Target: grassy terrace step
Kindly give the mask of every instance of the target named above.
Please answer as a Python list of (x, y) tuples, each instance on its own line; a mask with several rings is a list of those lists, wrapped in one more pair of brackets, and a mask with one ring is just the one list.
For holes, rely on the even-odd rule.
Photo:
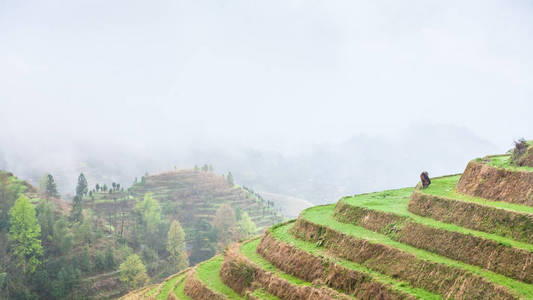
[(186, 277), (185, 279), (178, 282), (172, 291), (176, 297), (180, 300), (193, 300), (192, 298), (185, 294), (184, 287), (185, 287)]
[(151, 288), (146, 290), (146, 291), (143, 295), (143, 297), (149, 298), (150, 297), (155, 297), (159, 291), (161, 286), (160, 284), (156, 284)]
[(484, 159), (488, 160), (488, 165), (495, 167), (505, 169), (517, 171), (528, 171), (533, 172), (533, 167), (525, 166), (516, 166), (512, 164), (511, 163), (510, 161), (511, 155), (495, 155), (489, 156)]
[[(277, 268), (267, 260), (260, 255), (256, 250), (261, 240), (259, 238), (243, 243), (238, 249), (238, 256), (231, 253), (226, 257), (227, 261), (224, 263), (235, 264), (236, 261), (238, 265), (245, 264), (250, 265), (251, 269), (255, 269), (254, 281), (258, 283), (271, 294), (276, 295), (281, 298), (294, 297), (292, 298), (319, 299), (338, 299), (342, 297), (342, 293), (329, 288), (325, 286), (314, 285), (310, 282), (299, 278), (288, 273), (284, 272)], [(241, 272), (227, 272), (234, 273), (235, 277), (243, 277)], [(352, 297), (346, 296), (347, 299), (355, 299)], [(244, 260), (238, 258), (239, 256), (244, 257)], [(244, 288), (242, 286), (237, 288)], [(233, 280), (234, 282), (239, 280)]]
[(286, 280), (292, 284), (296, 285), (305, 286), (310, 286), (311, 283), (289, 274), (282, 271), (278, 269), (268, 261), (256, 252), (257, 247), (260, 242), (260, 238), (256, 239), (248, 242), (241, 245), (240, 252), (248, 259), (260, 267), (264, 270), (268, 271), (273, 273), (279, 277)]
[(275, 300), (279, 300), (279, 298), (267, 292), (263, 289), (256, 289), (250, 294), (249, 298), (254, 299)]
[(409, 204), (409, 211), (415, 214), (450, 223), (476, 230), (492, 233), (519, 241), (529, 243), (533, 243), (533, 207), (520, 205), (504, 202), (492, 201), (477, 197), (468, 196), (457, 192), (456, 188), (460, 175), (449, 176), (432, 179), (432, 183), (427, 189), (415, 189)]
[(223, 257), (219, 255), (207, 261), (202, 263), (196, 267), (196, 270), (198, 278), (204, 285), (213, 291), (230, 299), (245, 299), (238, 294), (233, 290), (229, 287), (224, 284), (219, 276), (220, 269), (223, 261)]
[(493, 158), (489, 156), (483, 159), (475, 160), (469, 162), (457, 186), (457, 190), (461, 193), (493, 200), (525, 205), (533, 206), (533, 172), (528, 170), (520, 170), (505, 168), (501, 168), (492, 166), (486, 161), (492, 161)]
[[(496, 235), (468, 229), (454, 225), (415, 215), (407, 210), (413, 188), (403, 188), (405, 189), (392, 190), (343, 198), (336, 204), (335, 219), (344, 223), (351, 223), (386, 235), (394, 240), (433, 252), (454, 259), (478, 266), (529, 283), (533, 282), (533, 245), (516, 241)], [(499, 253), (495, 257), (494, 253)]]
[(187, 272), (182, 272), (177, 274), (176, 274), (168, 278), (162, 283), (161, 284), (159, 291), (156, 296), (156, 300), (167, 300), (168, 297), (171, 291), (173, 291), (175, 287), (178, 283), (184, 282), (187, 275)]
[[(339, 222), (333, 218), (334, 205), (325, 205), (311, 208), (303, 211), (300, 217), (303, 220), (322, 226), (327, 230), (330, 229), (369, 243), (377, 245), (385, 245), (394, 250), (395, 249), (414, 256), (421, 261), (426, 261), (429, 263), (435, 263), (468, 273), (472, 273), (485, 278), (488, 282), (494, 286), (503, 286), (517, 298), (528, 299), (533, 299), (533, 286), (484, 269), (457, 261), (420, 249), (395, 241), (385, 235), (377, 233), (361, 227)], [(500, 291), (496, 288), (495, 292)]]
[[(295, 248), (314, 257), (322, 259), (323, 267), (326, 268), (326, 275), (329, 272), (327, 268), (327, 261), (339, 266), (345, 270), (340, 273), (346, 273), (346, 270), (353, 271), (357, 273), (362, 274), (370, 279), (376, 284), (381, 285), (395, 292), (399, 297), (419, 299), (442, 299), (442, 296), (423, 289), (413, 287), (406, 282), (383, 274), (372, 270), (366, 267), (348, 260), (333, 255), (315, 243), (310, 242), (300, 239), (295, 238), (289, 231), (292, 227), (294, 223), (286, 223), (288, 224), (274, 226), (267, 232), (260, 245), (264, 243), (265, 239), (271, 236), (281, 242), (286, 243)], [(279, 268), (285, 268), (290, 269), (290, 266), (283, 265), (278, 261), (267, 262), (269, 264), (273, 263), (280, 264)], [(341, 276), (341, 280), (347, 280), (346, 276)], [(313, 272), (317, 272), (315, 269)]]

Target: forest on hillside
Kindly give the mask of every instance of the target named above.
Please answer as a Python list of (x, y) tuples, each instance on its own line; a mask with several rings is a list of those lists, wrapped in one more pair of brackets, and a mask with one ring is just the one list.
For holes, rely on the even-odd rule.
[[(49, 174), (43, 176), (37, 188), (9, 173), (0, 171), (0, 297), (8, 299), (72, 299), (116, 297), (132, 289), (160, 280), (185, 268), (207, 259), (220, 252), (230, 243), (259, 233), (263, 228), (282, 220), (278, 212), (268, 203), (263, 203), (253, 191), (235, 185), (231, 173), (223, 178), (205, 169), (196, 168), (188, 171), (178, 171), (160, 176), (143, 176), (128, 189), (118, 183), (89, 185), (83, 173), (78, 176), (75, 195), (71, 201), (61, 200), (53, 175)], [(170, 186), (153, 179), (172, 179)], [(179, 194), (179, 199), (170, 196)]]

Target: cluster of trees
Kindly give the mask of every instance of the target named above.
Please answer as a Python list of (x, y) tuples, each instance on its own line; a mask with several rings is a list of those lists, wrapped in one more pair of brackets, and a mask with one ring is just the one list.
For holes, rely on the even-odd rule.
[(111, 187), (108, 187), (107, 184), (100, 185), (99, 183), (96, 184), (94, 189), (93, 189), (89, 192), (91, 196), (96, 193), (100, 192), (104, 193), (107, 192), (110, 194), (112, 194), (114, 192), (124, 192), (124, 188), (118, 183), (112, 182)]
[(194, 167), (195, 172), (199, 172), (200, 170), (204, 172), (213, 172), (214, 170), (212, 165), (204, 164), (201, 168), (196, 165)]
[(245, 186), (241, 186), (248, 194), (257, 199), (262, 203), (266, 205), (267, 206), (262, 208), (262, 215), (265, 216), (267, 212), (267, 210), (270, 210), (270, 213), (274, 213), (281, 216), (281, 210), (275, 207), (275, 206), (274, 202), (269, 200), (265, 200), (260, 194), (249, 188)]
[[(53, 201), (49, 198), (58, 196), (52, 176), (48, 174), (45, 178), (42, 191), (44, 198), (30, 200), (24, 193), (24, 187), (20, 185), (14, 185), (6, 186), (4, 180), (0, 186), (0, 203), (4, 206), (9, 207), (7, 215), (1, 216), (3, 226), (0, 230), (0, 240), (8, 242), (0, 244), (6, 245), (0, 254), (0, 270), (5, 270), (4, 282), (0, 286), (0, 298), (13, 299), (32, 299), (36, 298), (49, 299), (80, 298), (85, 294), (87, 289), (83, 282), (83, 276), (98, 272), (111, 271), (116, 268), (115, 250), (109, 245), (106, 251), (95, 251), (91, 246), (102, 236), (92, 228), (92, 224), (82, 218), (83, 214), (74, 208), (69, 217), (57, 209)], [(86, 193), (84, 176), (79, 176), (77, 191), (77, 197)]]
[(254, 235), (257, 234), (257, 227), (250, 217), (247, 212), (243, 212), (239, 209), (234, 209), (228, 204), (224, 202), (217, 210), (213, 220), (213, 226), (216, 230), (219, 249), (223, 249), (228, 245), (236, 240), (245, 239)]
[[(186, 248), (185, 233), (178, 221), (168, 222), (158, 201), (149, 193), (142, 199), (138, 201), (129, 219), (130, 225), (134, 230), (127, 238), (119, 239), (114, 235), (108, 235), (99, 224), (104, 220), (91, 209), (86, 197), (89, 195), (87, 178), (82, 174), (79, 175), (70, 213), (66, 214), (56, 206), (50, 197), (59, 197), (52, 175), (47, 174), (42, 186), (43, 199), (29, 199), (24, 193), (24, 186), (10, 184), (11, 180), (0, 180), (0, 299), (74, 299), (87, 297), (91, 290), (84, 278), (102, 273), (120, 271), (120, 278), (125, 288), (134, 288), (145, 284), (150, 280), (149, 273), (161, 276), (167, 276), (189, 266)], [(110, 185), (115, 192), (121, 188), (119, 184)]]

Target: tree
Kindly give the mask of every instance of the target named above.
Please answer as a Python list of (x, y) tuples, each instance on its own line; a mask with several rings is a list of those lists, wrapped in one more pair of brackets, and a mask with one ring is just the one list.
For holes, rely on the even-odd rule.
[(202, 171), (207, 172), (209, 169), (208, 165), (206, 164), (204, 164), (202, 168)]
[(137, 288), (146, 284), (149, 279), (147, 274), (146, 269), (142, 261), (138, 255), (134, 254), (128, 256), (125, 261), (121, 264), (119, 268), (120, 272), (120, 280), (128, 285), (129, 288), (132, 289)]
[(9, 210), (10, 218), (10, 223), (9, 238), (13, 243), (13, 252), (17, 260), (17, 264), (22, 267), (24, 273), (28, 272), (32, 274), (40, 263), (39, 256), (43, 255), (43, 249), (39, 238), (41, 230), (36, 217), (36, 212), (34, 207), (25, 195), (21, 195), (15, 202), (14, 206)]
[(112, 182), (112, 189), (115, 190), (116, 190), (116, 183), (114, 182)]
[(197, 172), (200, 170), (198, 166), (196, 164), (194, 167), (194, 171)]
[(78, 181), (76, 189), (76, 195), (80, 197), (81, 198), (85, 195), (87, 194), (88, 188), (88, 184), (86, 179), (83, 173), (80, 173), (79, 178), (78, 176)]
[(209, 170), (211, 172), (215, 171), (214, 170), (212, 165), (209, 165), (208, 171)]
[(80, 267), (82, 271), (87, 273), (91, 271), (91, 264), (89, 250), (87, 246), (86, 245), (81, 255), (79, 263), (80, 263)]
[(95, 269), (98, 271), (104, 271), (106, 268), (105, 259), (105, 255), (101, 252), (103, 251), (97, 251), (95, 257), (94, 256), (94, 261)]
[(105, 257), (105, 264), (106, 268), (110, 269), (114, 269), (116, 265), (113, 249), (109, 246), (108, 246), (106, 250)]
[(95, 187), (97, 192), (100, 190), (100, 185), (97, 183)]
[(173, 273), (174, 273), (186, 268), (189, 264), (186, 252), (185, 234), (178, 220), (174, 220), (171, 224), (168, 232), (167, 239), (167, 244), (166, 248), (170, 255), (169, 257), (172, 264), (173, 269)]
[(45, 194), (50, 197), (59, 197), (56, 184), (54, 179), (52, 175), (50, 174), (47, 175), (46, 189)]
[(256, 225), (250, 217), (247, 212), (244, 212), (241, 217), (237, 225), (239, 231), (240, 237), (240, 238), (245, 239), (252, 236), (257, 233), (257, 229)]
[(73, 231), (76, 243), (88, 244), (92, 243), (94, 235), (94, 231), (92, 227), (92, 215), (89, 210), (89, 212), (87, 218), (83, 218), (82, 221), (75, 223), (72, 227), (72, 231)]
[(219, 246), (220, 250), (235, 240), (237, 236), (236, 221), (235, 213), (231, 206), (224, 202), (217, 210), (214, 218), (213, 219), (213, 226), (217, 232)]
[(68, 223), (65, 217), (61, 217), (54, 223), (53, 230), (53, 242), (56, 247), (61, 255), (66, 255), (71, 251), (73, 244), (74, 236), (68, 230)]
[(234, 180), (231, 172), (229, 172), (227, 176), (227, 180), (228, 184), (232, 187), (234, 186)]
[(73, 222), (82, 222), (83, 220), (83, 213), (82, 200), (81, 196), (77, 195), (73, 198), (71, 213), (70, 215), (72, 223)]
[(136, 209), (140, 214), (142, 223), (148, 231), (153, 233), (159, 224), (161, 219), (161, 208), (159, 202), (153, 198), (153, 193), (147, 193), (144, 195), (144, 199), (136, 204)]
[(104, 184), (102, 188), (103, 191), (106, 192), (108, 188), (106, 184)]
[(41, 227), (41, 240), (46, 241), (51, 240), (53, 235), (53, 229), (55, 221), (55, 206), (53, 202), (41, 201), (36, 207), (36, 211), (38, 220)]
[(46, 194), (48, 178), (49, 173), (45, 173), (39, 180), (38, 187), (39, 192), (43, 194)]

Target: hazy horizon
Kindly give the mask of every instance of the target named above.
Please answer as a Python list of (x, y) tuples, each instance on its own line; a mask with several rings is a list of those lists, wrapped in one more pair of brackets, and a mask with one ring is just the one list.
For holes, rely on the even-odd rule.
[[(269, 192), (286, 193), (296, 197), (309, 197), (319, 192), (282, 190), (279, 182), (266, 182), (273, 176), (289, 169), (293, 185), (304, 186), (321, 171), (334, 184), (326, 194), (334, 198), (342, 193), (406, 184), (405, 174), (415, 174), (431, 163), (437, 174), (459, 170), (468, 157), (504, 151), (512, 146), (513, 139), (527, 136), (533, 122), (528, 113), (533, 109), (533, 41), (529, 38), (533, 22), (533, 5), (526, 1), (455, 1), (439, 2), (411, 1), (411, 5), (392, 1), (274, 1), (262, 2), (240, 1), (171, 1), (143, 2), (133, 1), (0, 1), (0, 120), (0, 166), (30, 177), (46, 171), (62, 172), (64, 190), (73, 185), (69, 176), (85, 168), (102, 177), (130, 179), (147, 172), (206, 163), (219, 164), (218, 172), (236, 171), (241, 182), (253, 184)], [(426, 163), (414, 166), (415, 158), (397, 166), (398, 173), (381, 170), (366, 184), (348, 185), (339, 183), (349, 179), (351, 169), (358, 178), (369, 173), (367, 162), (380, 158), (384, 152), (368, 154), (364, 161), (355, 158), (373, 149), (372, 143), (380, 143), (423, 158)], [(439, 135), (449, 135), (449, 145), (442, 144), (439, 150), (421, 147), (425, 143), (438, 141)], [(344, 152), (354, 137), (357, 144), (352, 158)], [(375, 163), (386, 165), (395, 162), (391, 156)], [(454, 146), (461, 154), (446, 156)], [(249, 167), (251, 160), (262, 166)], [(292, 172), (305, 167), (309, 168), (302, 172)], [(282, 166), (270, 166), (274, 160)]]

